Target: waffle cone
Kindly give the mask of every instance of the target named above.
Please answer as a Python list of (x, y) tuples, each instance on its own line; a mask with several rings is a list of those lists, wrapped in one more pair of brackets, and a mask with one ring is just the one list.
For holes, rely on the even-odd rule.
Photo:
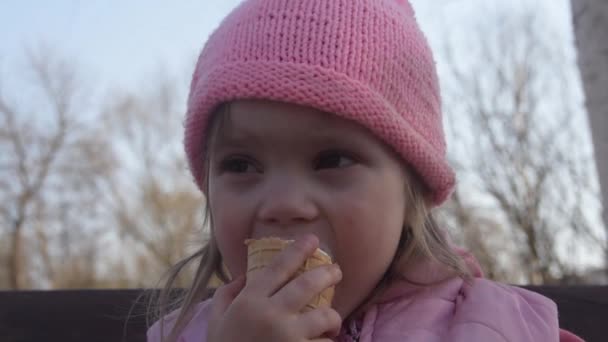
[[(270, 264), (275, 256), (279, 253), (288, 245), (294, 241), (290, 240), (285, 240), (278, 238), (263, 238), (261, 239), (249, 239), (244, 242), (248, 247), (248, 252), (247, 273), (263, 268)], [(330, 256), (317, 248), (313, 254), (308, 258), (298, 270), (292, 279), (309, 270), (324, 265), (332, 264), (332, 260)], [(304, 311), (312, 310), (321, 307), (330, 307), (334, 295), (335, 285), (327, 288), (317, 295), (305, 306)]]

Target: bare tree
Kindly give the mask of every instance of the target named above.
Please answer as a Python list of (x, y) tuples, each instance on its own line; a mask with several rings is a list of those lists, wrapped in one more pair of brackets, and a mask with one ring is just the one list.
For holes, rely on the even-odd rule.
[[(113, 163), (100, 133), (91, 127), (90, 121), (95, 118), (83, 107), (86, 94), (75, 70), (70, 64), (57, 58), (45, 48), (28, 53), (26, 71), (21, 74), (25, 85), (15, 85), (9, 95), (4, 77), (0, 77), (0, 216), (2, 233), (8, 237), (9, 244), (4, 266), (9, 279), (7, 286), (12, 289), (46, 286), (52, 286), (63, 266), (63, 259), (70, 256), (77, 258), (81, 256), (72, 242), (59, 248), (58, 241), (74, 239), (77, 234), (81, 238), (91, 239), (97, 216), (98, 189), (102, 181), (111, 171)], [(94, 272), (94, 264), (88, 263), (86, 273)], [(84, 254), (91, 254), (90, 248)]]
[(495, 232), (501, 232), (504, 227), (502, 223), (485, 210), (467, 200), (463, 191), (459, 187), (453, 194), (450, 200), (442, 208), (443, 215), (439, 217), (444, 226), (459, 229), (452, 234), (458, 245), (467, 247), (473, 252), (485, 276), (491, 279), (505, 282), (523, 278), (520, 265), (511, 260), (505, 261), (504, 257), (514, 253), (508, 244), (504, 244), (503, 239)]
[[(595, 150), (595, 156), (603, 200), (603, 223), (608, 224), (608, 100), (606, 96), (608, 85), (608, 41), (606, 37), (608, 33), (608, 2), (601, 0), (571, 0), (572, 8), (573, 22), (578, 50), (578, 62), (583, 80), (586, 98), (586, 104)], [(608, 275), (608, 252), (605, 257), (605, 268)]]
[[(576, 273), (578, 264), (569, 262), (591, 246), (598, 250), (605, 246), (599, 223), (595, 218), (599, 202), (593, 186), (591, 151), (580, 132), (585, 128), (581, 109), (577, 105), (573, 61), (558, 42), (564, 41), (534, 14), (539, 9), (529, 8), (523, 13), (487, 12), (486, 21), (480, 20), (474, 34), (458, 38), (460, 50), (449, 46), (444, 51), (445, 65), (451, 77), (443, 86), (449, 127), (455, 144), (453, 152), (457, 162), (461, 185), (447, 213), (458, 226), (470, 248), (492, 262), (491, 251), (503, 274), (511, 273), (511, 281), (535, 284), (559, 282), (559, 278)], [(496, 250), (487, 246), (497, 239), (505, 248)], [(481, 229), (484, 235), (480, 238), (472, 239)], [(498, 269), (489, 267), (495, 274)], [(497, 261), (502, 258), (502, 267)]]
[[(109, 190), (112, 205), (111, 209), (123, 243), (131, 247), (127, 253), (129, 261), (121, 266), (132, 271), (131, 286), (154, 286), (159, 275), (185, 256), (200, 244), (204, 237), (202, 229), (203, 201), (201, 194), (197, 191), (188, 173), (181, 145), (183, 107), (186, 91), (177, 87), (177, 82), (161, 75), (157, 80), (141, 93), (136, 95), (125, 92), (113, 97), (105, 116), (108, 133), (121, 155), (121, 172), (116, 175)], [(188, 282), (185, 278), (180, 280), (184, 284)]]

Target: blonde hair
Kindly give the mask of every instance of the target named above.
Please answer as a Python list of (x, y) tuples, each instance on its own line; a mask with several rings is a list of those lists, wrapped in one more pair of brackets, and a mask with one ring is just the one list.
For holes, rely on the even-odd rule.
[[(192, 317), (194, 305), (213, 296), (213, 289), (209, 287), (211, 281), (215, 276), (222, 284), (231, 281), (222, 263), (222, 258), (213, 233), (213, 220), (207, 203), (205, 210), (205, 222), (211, 227), (208, 240), (200, 250), (171, 267), (167, 273), (165, 285), (159, 293), (151, 292), (148, 304), (148, 322), (159, 320), (162, 342), (174, 342)], [(384, 276), (356, 312), (360, 312), (393, 281), (399, 279), (412, 282), (402, 274), (412, 261), (418, 258), (426, 258), (439, 262), (448, 268), (453, 275), (468, 280), (471, 276), (462, 258), (452, 250), (447, 239), (437, 225), (426, 200), (428, 191), (422, 182), (410, 171), (406, 169), (406, 202), (408, 206), (405, 214), (406, 220), (395, 255)], [(230, 109), (230, 104), (223, 104), (213, 113), (209, 126), (208, 143), (204, 146), (211, 146), (211, 144), (226, 122)], [(175, 281), (187, 265), (196, 260), (199, 262), (192, 284), (185, 293), (174, 288)], [(174, 323), (165, 339), (164, 327), (168, 323)], [(167, 316), (172, 310), (176, 310), (169, 319)], [(209, 161), (205, 160), (205, 168), (209, 167)], [(205, 188), (208, 188), (208, 179), (205, 179)], [(205, 150), (205, 159), (209, 154)]]

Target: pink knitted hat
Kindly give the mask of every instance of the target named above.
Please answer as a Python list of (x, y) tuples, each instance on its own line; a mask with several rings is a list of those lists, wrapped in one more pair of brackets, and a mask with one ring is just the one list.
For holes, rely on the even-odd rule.
[(411, 5), (405, 0), (245, 0), (225, 18), (208, 40), (199, 58), (192, 80), (185, 123), (185, 148), (190, 168), (198, 186), (202, 189), (204, 177), (204, 146), (206, 130), (211, 113), (221, 103), (237, 99), (264, 99), (292, 103), (316, 108), (354, 121), (366, 127), (384, 142), (393, 147), (417, 173), (431, 190), (433, 205), (439, 205), (447, 199), (455, 185), (455, 175), (446, 158), (446, 147), (442, 123), (440, 95), (434, 60), (425, 38), (418, 26)]

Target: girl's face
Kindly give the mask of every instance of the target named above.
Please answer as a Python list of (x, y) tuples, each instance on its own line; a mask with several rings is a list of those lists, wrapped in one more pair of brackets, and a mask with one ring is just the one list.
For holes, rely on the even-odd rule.
[(210, 145), (209, 184), (208, 197), (215, 236), (224, 261), (233, 277), (246, 273), (247, 253), (244, 239), (272, 236), (291, 239), (311, 233), (319, 237), (321, 248), (328, 252), (339, 265), (343, 274), (342, 281), (337, 285), (333, 306), (344, 318), (353, 311), (374, 288), (386, 271), (395, 254), (404, 221), (405, 203), (405, 173), (397, 156), (389, 148), (358, 124), (307, 107), (268, 101), (238, 101), (231, 104), (231, 110)]

